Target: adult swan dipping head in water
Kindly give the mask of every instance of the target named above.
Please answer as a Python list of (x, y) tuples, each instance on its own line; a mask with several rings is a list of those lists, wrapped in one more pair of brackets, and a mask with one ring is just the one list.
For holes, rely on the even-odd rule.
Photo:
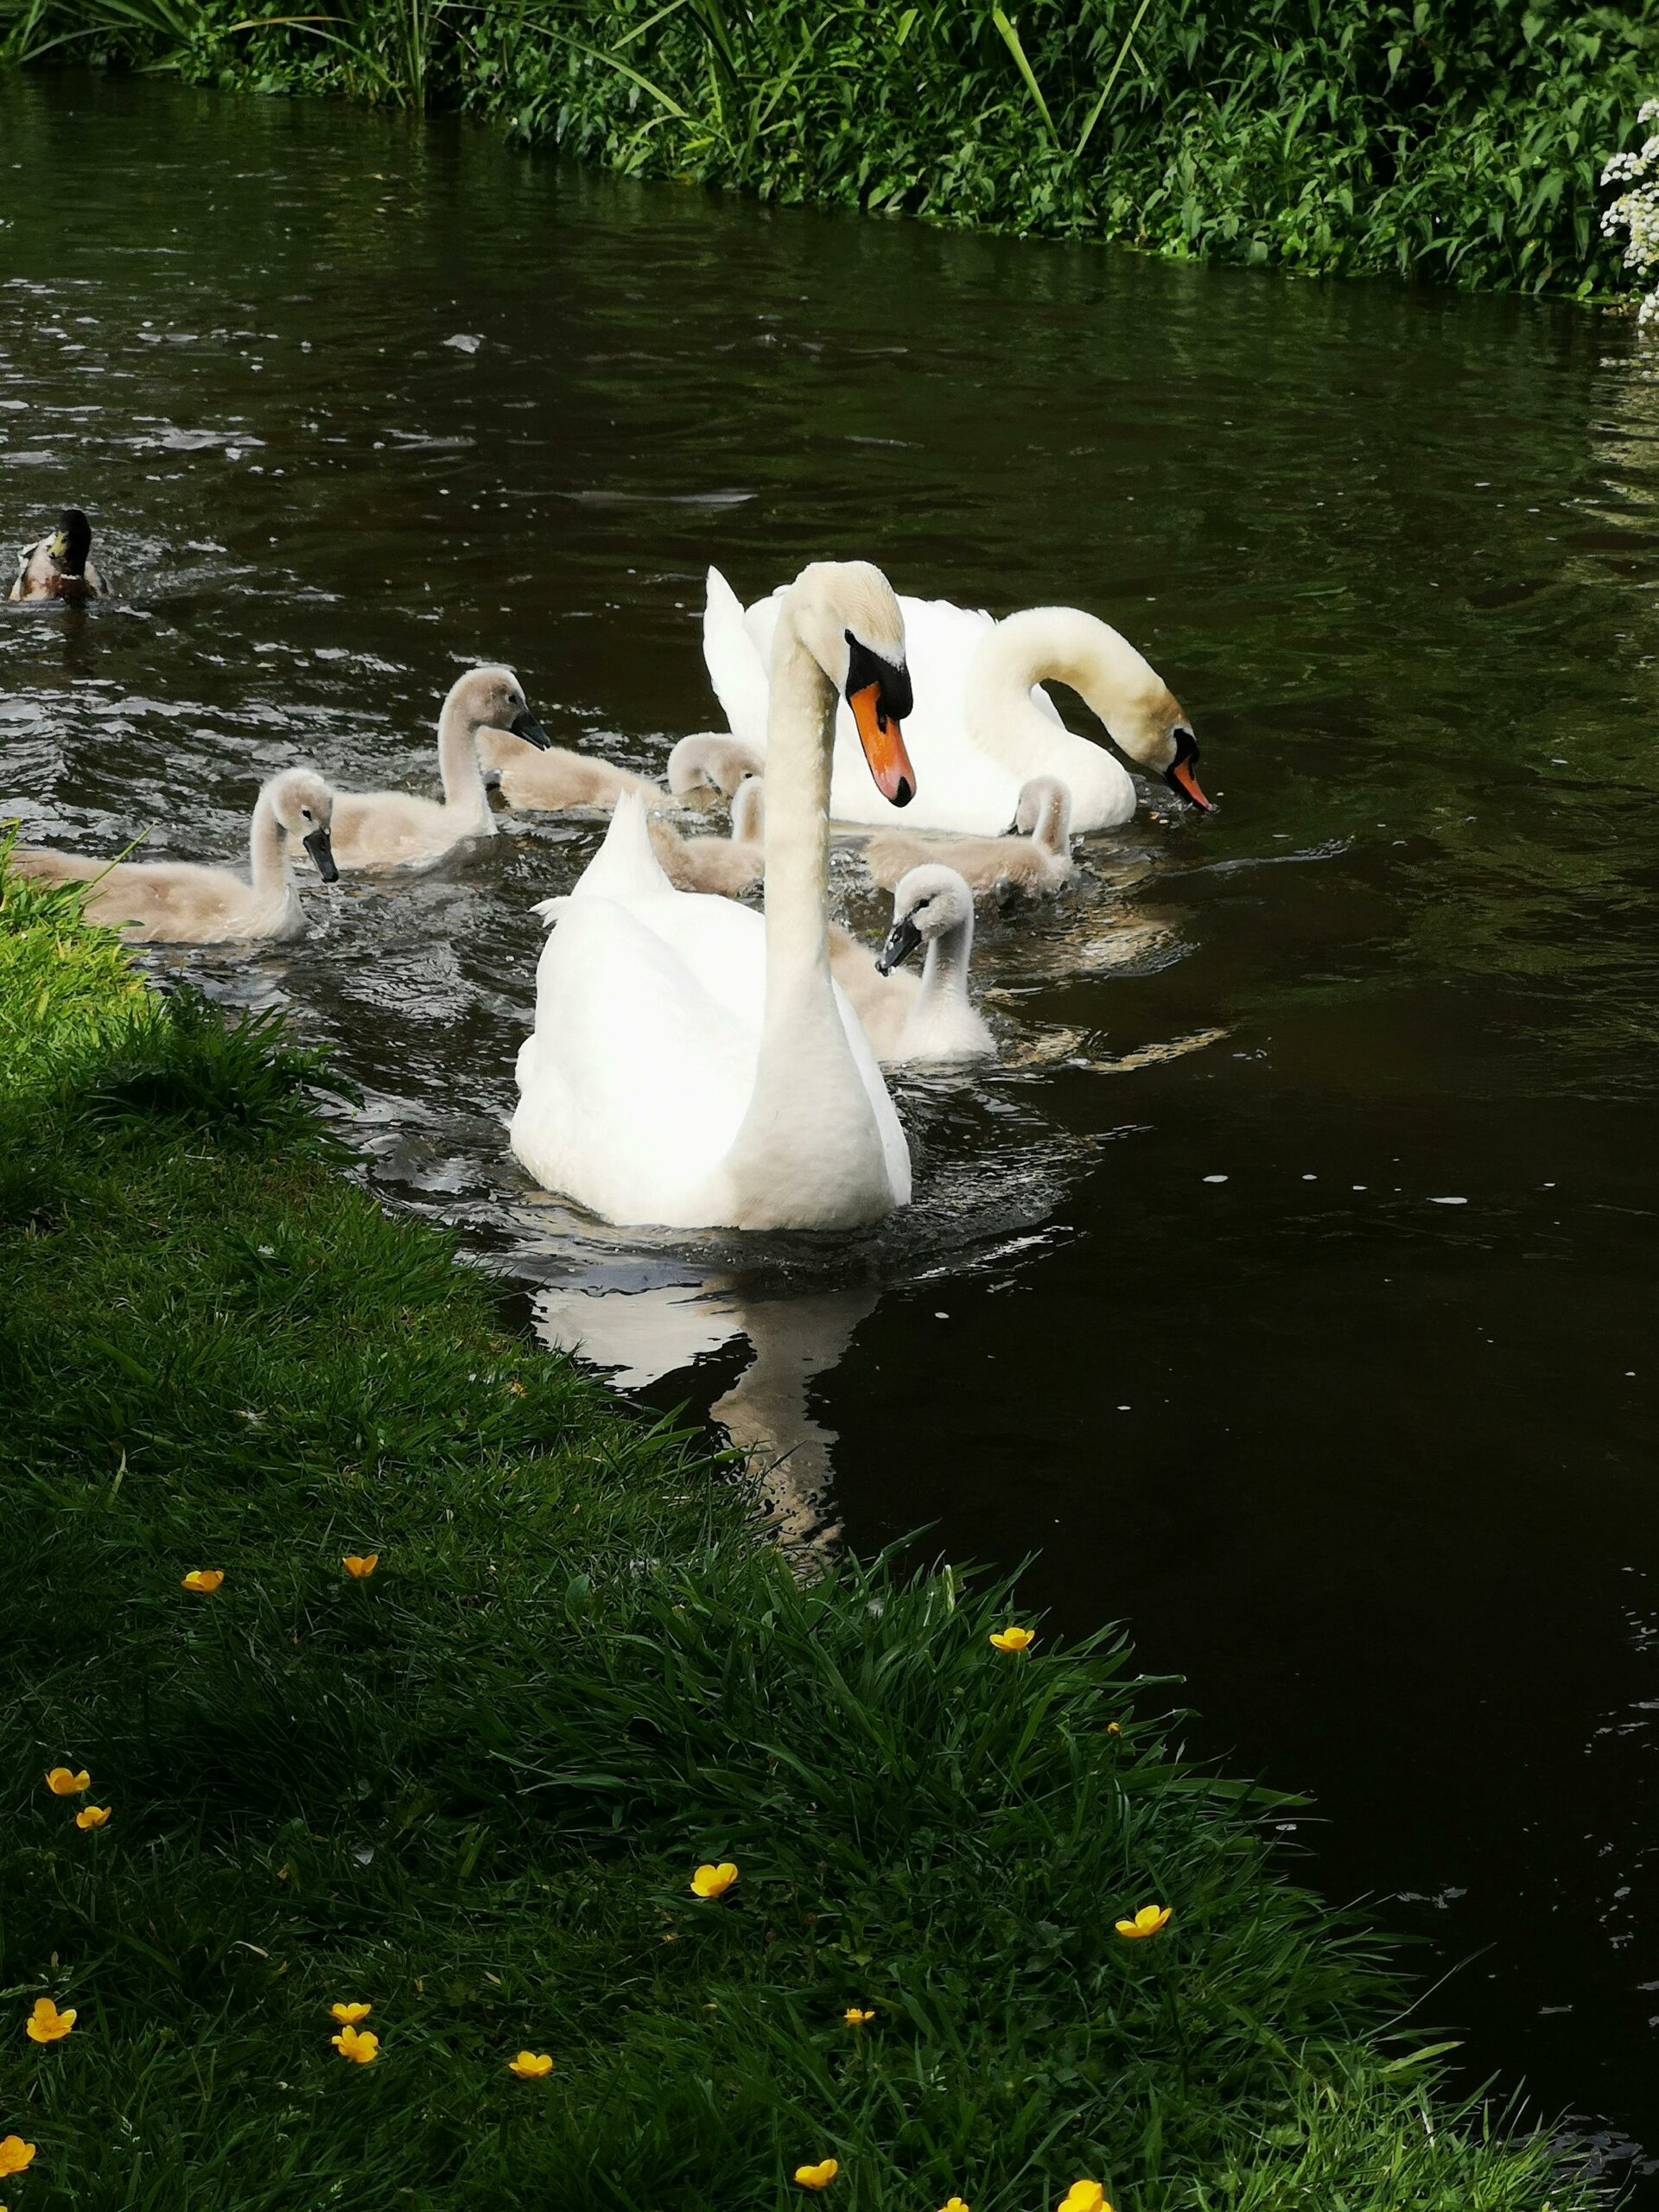
[(512, 1149), (533, 1177), (614, 1224), (677, 1227), (839, 1229), (874, 1221), (910, 1198), (907, 1146), (868, 1042), (831, 976), (827, 950), (828, 799), (837, 700), (847, 701), (874, 785), (893, 806), (907, 804), (916, 787), (899, 724), (912, 705), (902, 620), (886, 578), (867, 563), (810, 565), (781, 597), (772, 652), (768, 710), (764, 917), (720, 897), (675, 892), (652, 854), (643, 804), (632, 796), (620, 802), (603, 846), (569, 896), (544, 903), (555, 925), (538, 965), (536, 1030), (519, 1052)]
[[(1127, 756), (1197, 810), (1211, 810), (1197, 778), (1198, 744), (1180, 703), (1136, 647), (1094, 615), (1070, 607), (1029, 608), (1001, 620), (947, 601), (899, 599), (920, 707), (906, 738), (919, 777), (920, 799), (906, 827), (1000, 836), (1014, 824), (1022, 785), (1037, 776), (1056, 777), (1071, 793), (1071, 830), (1080, 833), (1120, 825), (1135, 812), (1136, 789), (1128, 769), (1103, 746), (1070, 732), (1041, 685), (1053, 680), (1078, 692)], [(766, 664), (779, 595), (742, 607), (719, 570), (709, 569), (702, 646), (711, 683), (735, 738), (760, 751), (766, 747)], [(863, 824), (887, 819), (856, 764), (853, 725), (843, 715), (837, 732), (831, 792), (831, 810), (838, 821)]]

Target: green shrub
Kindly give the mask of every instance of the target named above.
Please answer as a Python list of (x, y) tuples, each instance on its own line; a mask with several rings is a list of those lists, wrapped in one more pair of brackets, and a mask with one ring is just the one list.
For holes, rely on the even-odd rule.
[(1659, 0), (1027, 0), (1017, 18), (984, 0), (346, 0), (315, 16), (232, 0), (0, 0), (19, 54), (80, 54), (175, 66), (194, 79), (257, 88), (336, 91), (366, 99), (456, 104), (618, 169), (742, 188), (771, 198), (912, 214), (938, 222), (1122, 240), (1164, 253), (1278, 264), (1305, 271), (1414, 271), (1457, 283), (1589, 294), (1624, 285), (1617, 246), (1599, 231), (1600, 162), (1637, 141), (1637, 108), (1659, 79)]

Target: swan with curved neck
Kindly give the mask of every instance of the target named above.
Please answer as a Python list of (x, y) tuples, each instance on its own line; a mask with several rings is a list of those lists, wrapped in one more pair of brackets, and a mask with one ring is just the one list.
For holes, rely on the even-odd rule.
[(547, 734), (530, 711), (517, 675), (505, 667), (481, 667), (468, 671), (454, 683), (443, 702), (438, 726), (439, 763), (444, 797), (440, 803), (410, 793), (390, 791), (340, 793), (334, 802), (334, 854), (340, 865), (347, 868), (431, 866), (462, 841), (494, 835), (496, 827), (479, 757), (479, 734), (487, 729), (503, 729), (543, 750), (550, 745)]
[(286, 770), (262, 786), (250, 830), (250, 874), (245, 880), (229, 869), (191, 863), (129, 862), (111, 864), (45, 849), (14, 851), (10, 863), (17, 872), (50, 881), (88, 884), (83, 911), (94, 921), (119, 927), (130, 942), (207, 944), (293, 938), (304, 933), (304, 918), (288, 849), (290, 835), (301, 843), (326, 883), (338, 877), (329, 843), (334, 795), (324, 780), (309, 769)]
[[(1198, 749), (1192, 728), (1178, 700), (1140, 652), (1109, 625), (1075, 607), (1033, 607), (995, 622), (989, 615), (942, 601), (900, 600), (920, 709), (906, 734), (920, 785), (912, 826), (990, 836), (1004, 834), (1014, 819), (1020, 787), (1033, 776), (1051, 774), (1066, 784), (1073, 800), (1072, 828), (1080, 833), (1120, 824), (1132, 817), (1137, 794), (1128, 771), (1103, 747), (1068, 731), (1040, 685), (1053, 680), (1079, 691), (1124, 754), (1198, 810), (1211, 810), (1196, 776)], [(704, 659), (736, 739), (753, 747), (765, 745), (758, 724), (765, 700), (765, 664), (777, 602), (775, 595), (744, 609), (717, 571), (710, 570), (703, 630)], [(850, 728), (843, 716), (837, 735), (831, 808), (837, 819), (862, 824), (884, 818), (849, 768)]]
[(832, 980), (827, 942), (829, 777), (838, 698), (847, 701), (868, 773), (888, 804), (906, 804), (916, 787), (899, 722), (912, 705), (902, 620), (887, 581), (867, 563), (814, 564), (803, 571), (779, 606), (769, 671), (764, 918), (725, 899), (674, 892), (652, 853), (644, 808), (632, 796), (620, 803), (601, 849), (569, 896), (547, 903), (556, 922), (538, 965), (536, 1030), (519, 1053), (512, 1148), (531, 1175), (613, 1223), (687, 1227), (842, 1229), (875, 1220), (910, 1197), (908, 1150), (867, 1039)]

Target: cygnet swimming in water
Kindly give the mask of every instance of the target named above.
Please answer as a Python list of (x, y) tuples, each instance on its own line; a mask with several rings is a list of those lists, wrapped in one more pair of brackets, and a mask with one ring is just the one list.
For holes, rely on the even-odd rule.
[(1015, 897), (1051, 895), (1062, 888), (1074, 871), (1070, 835), (1071, 801), (1068, 788), (1058, 777), (1042, 776), (1028, 779), (1019, 794), (1015, 834), (995, 837), (940, 837), (886, 830), (870, 838), (864, 847), (863, 859), (873, 881), (891, 890), (909, 870), (925, 862), (944, 862), (963, 878), (977, 900), (1000, 903)]
[[(829, 934), (831, 972), (850, 1001), (880, 1061), (951, 1062), (994, 1057), (996, 1048), (989, 1029), (969, 998), (967, 986), (974, 931), (974, 904), (968, 885), (956, 869), (931, 862), (907, 872), (895, 891), (893, 920), (880, 956), (874, 956), (842, 929), (833, 927)], [(901, 964), (918, 945), (926, 948), (921, 977), (899, 971)]]

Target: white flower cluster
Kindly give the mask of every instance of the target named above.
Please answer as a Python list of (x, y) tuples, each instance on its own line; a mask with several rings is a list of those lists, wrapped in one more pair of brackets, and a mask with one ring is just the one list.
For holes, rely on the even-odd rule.
[[(1629, 188), (1604, 211), (1601, 227), (1607, 235), (1628, 234), (1624, 264), (1644, 278), (1659, 279), (1659, 136), (1649, 136), (1638, 151), (1616, 153), (1606, 162), (1601, 177), (1604, 184), (1617, 183)], [(1638, 317), (1642, 325), (1659, 325), (1659, 280), (1642, 302)], [(1637, 119), (1645, 124), (1659, 121), (1659, 98), (1644, 102)]]

